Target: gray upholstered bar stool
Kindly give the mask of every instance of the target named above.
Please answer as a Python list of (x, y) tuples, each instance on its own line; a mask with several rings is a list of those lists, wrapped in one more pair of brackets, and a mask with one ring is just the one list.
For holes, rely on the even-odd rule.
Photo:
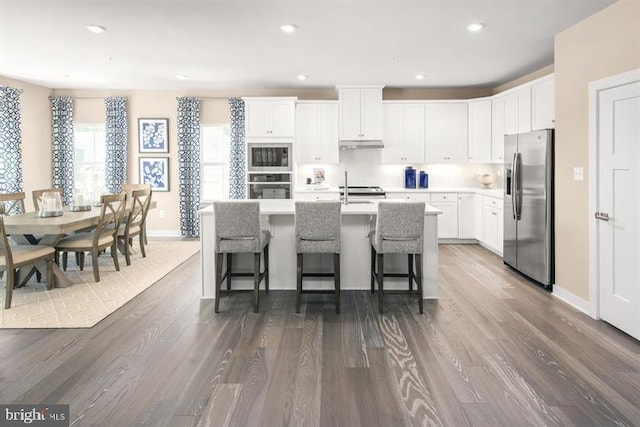
[[(260, 218), (260, 209), (258, 201), (222, 201), (214, 202), (215, 240), (216, 281), (215, 288), (215, 312), (218, 312), (222, 282), (227, 279), (227, 292), (231, 292), (231, 277), (254, 277), (254, 312), (258, 312), (259, 304), (259, 284), (264, 278), (266, 292), (269, 292), (269, 254), (268, 247), (270, 239), (270, 232), (261, 229)], [(253, 272), (249, 273), (243, 272), (232, 272), (232, 261), (234, 253), (254, 253)], [(264, 271), (260, 273), (261, 253), (264, 252)], [(222, 271), (224, 254), (226, 254), (226, 272)]]
[[(297, 279), (296, 312), (300, 313), (301, 294), (321, 294), (334, 293), (336, 299), (335, 303), (336, 313), (340, 313), (340, 287), (341, 205), (340, 201), (296, 201), (295, 206), (295, 231), (297, 262)], [(333, 273), (315, 272), (303, 273), (303, 262), (304, 254), (325, 253), (333, 254)], [(303, 277), (334, 277), (334, 291), (316, 290), (302, 290)]]
[[(408, 277), (409, 283), (408, 294), (416, 294), (413, 290), (413, 280), (417, 285), (417, 292), (419, 300), (419, 313), (423, 314), (422, 283), (422, 257), (423, 247), (425, 202), (379, 202), (377, 211), (376, 228), (370, 235), (371, 249), (371, 292), (374, 293), (374, 282), (377, 281), (379, 293), (378, 297), (379, 313), (383, 314), (384, 277)], [(384, 273), (384, 254), (408, 254), (408, 273)], [(414, 258), (415, 260), (415, 274), (413, 268)]]

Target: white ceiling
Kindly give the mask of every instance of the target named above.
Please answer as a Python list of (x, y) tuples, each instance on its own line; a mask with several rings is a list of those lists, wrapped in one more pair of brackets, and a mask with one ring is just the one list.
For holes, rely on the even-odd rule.
[[(554, 35), (614, 2), (610, 0), (442, 0), (382, 1), (298, 0), (280, 1), (202, 0), (168, 1), (132, 0), (0, 0), (0, 75), (55, 88), (102, 89), (246, 89), (269, 88), (326, 88), (341, 84), (382, 84), (393, 87), (493, 87), (553, 63)], [(466, 25), (481, 21), (486, 27), (482, 32), (473, 34), (466, 31)], [(85, 28), (89, 23), (108, 27), (104, 34), (91, 34)], [(294, 34), (285, 34), (279, 28), (284, 23), (292, 23), (300, 27)], [(298, 74), (309, 75), (306, 81), (296, 80)], [(426, 77), (420, 82), (413, 77), (422, 72)], [(190, 76), (187, 80), (175, 79), (180, 74)]]

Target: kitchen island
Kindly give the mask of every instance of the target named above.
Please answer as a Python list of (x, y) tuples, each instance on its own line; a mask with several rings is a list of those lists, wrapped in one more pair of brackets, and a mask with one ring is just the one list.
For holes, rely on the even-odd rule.
[[(377, 202), (342, 205), (341, 262), (341, 289), (346, 290), (370, 290), (370, 253), (369, 232), (374, 229), (377, 210)], [(270, 252), (270, 290), (296, 290), (296, 259), (294, 230), (295, 200), (260, 200), (263, 228), (271, 231)], [(426, 204), (424, 220), (423, 275), (423, 299), (436, 299), (439, 295), (438, 260), (438, 216), (441, 211)], [(199, 210), (201, 237), (201, 297), (209, 299), (215, 298), (215, 282), (214, 241), (215, 227), (213, 206)], [(305, 255), (305, 271), (330, 271), (332, 267), (331, 254)], [(407, 255), (385, 255), (385, 272), (407, 272)], [(251, 255), (234, 255), (234, 271), (251, 271)], [(333, 289), (333, 279), (315, 280), (305, 279), (305, 289)], [(407, 279), (385, 278), (385, 289), (406, 289), (409, 285)], [(253, 283), (251, 278), (233, 278), (233, 289), (252, 289)]]

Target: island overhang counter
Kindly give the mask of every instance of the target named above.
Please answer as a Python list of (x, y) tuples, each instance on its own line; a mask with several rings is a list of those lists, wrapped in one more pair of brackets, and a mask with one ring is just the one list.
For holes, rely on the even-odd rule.
[[(369, 233), (374, 229), (378, 202), (342, 205), (341, 230), (341, 289), (346, 290), (370, 290), (370, 252)], [(296, 260), (294, 222), (295, 208), (295, 200), (263, 199), (260, 203), (263, 228), (271, 232), (269, 273), (271, 290), (296, 290)], [(439, 297), (438, 256), (438, 215), (443, 212), (426, 204), (424, 216), (423, 262), (423, 299), (435, 299)], [(198, 211), (200, 222), (200, 231), (201, 297), (205, 299), (215, 299), (215, 268), (214, 243), (215, 227), (213, 207), (209, 206)], [(332, 267), (331, 255), (319, 254), (305, 257), (305, 271), (330, 271)], [(385, 272), (407, 272), (407, 257), (401, 255), (385, 256)], [(333, 279), (305, 280), (305, 289), (333, 290)], [(239, 255), (234, 257), (234, 271), (251, 271), (251, 257)], [(408, 279), (385, 278), (385, 289), (408, 289)], [(233, 278), (233, 289), (252, 289), (252, 278)]]

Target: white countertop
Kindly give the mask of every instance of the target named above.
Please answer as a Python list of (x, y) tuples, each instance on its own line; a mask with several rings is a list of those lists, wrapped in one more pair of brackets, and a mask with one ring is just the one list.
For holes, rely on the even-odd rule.
[[(382, 187), (386, 192), (429, 193), (440, 193), (444, 192), (459, 193), (470, 193), (479, 194), (502, 199), (503, 197), (503, 189), (499, 188), (495, 189), (489, 189), (473, 187), (432, 187), (425, 189), (421, 188), (413, 189), (409, 189), (401, 187)], [(294, 192), (307, 193), (339, 193), (339, 187), (326, 187), (320, 188), (309, 185), (310, 186), (298, 187), (295, 188)]]
[[(260, 210), (262, 215), (293, 215), (295, 212), (295, 200), (291, 199), (262, 199), (260, 202)], [(371, 203), (351, 203), (347, 205), (342, 204), (342, 215), (376, 215), (377, 211), (377, 206), (378, 200)], [(440, 215), (442, 211), (426, 204), (425, 209), (425, 215)], [(198, 211), (199, 215), (213, 215), (213, 206), (209, 206)], [(405, 201), (394, 200), (394, 202), (403, 202)]]

